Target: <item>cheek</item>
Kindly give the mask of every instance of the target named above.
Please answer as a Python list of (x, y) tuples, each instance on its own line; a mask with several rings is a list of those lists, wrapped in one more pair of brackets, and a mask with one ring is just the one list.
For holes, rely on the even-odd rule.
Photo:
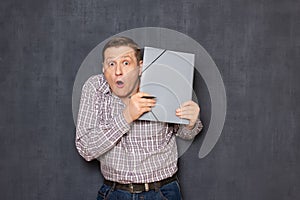
[(113, 79), (111, 74), (106, 72), (105, 71), (104, 76), (110, 86), (113, 82)]
[(138, 76), (139, 72), (138, 68), (129, 68), (125, 70), (123, 70), (124, 77), (125, 76), (129, 78), (133, 78), (137, 76)]

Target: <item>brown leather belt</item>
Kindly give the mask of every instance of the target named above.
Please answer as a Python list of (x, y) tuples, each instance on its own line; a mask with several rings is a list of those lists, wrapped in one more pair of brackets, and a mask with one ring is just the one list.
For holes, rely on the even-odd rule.
[(118, 189), (127, 191), (131, 193), (137, 193), (146, 192), (150, 190), (154, 190), (159, 188), (167, 184), (177, 180), (177, 176), (175, 175), (173, 175), (173, 176), (160, 181), (149, 183), (135, 183), (125, 184), (121, 184), (117, 182), (110, 181), (105, 179), (103, 183), (109, 186), (114, 187), (114, 189)]

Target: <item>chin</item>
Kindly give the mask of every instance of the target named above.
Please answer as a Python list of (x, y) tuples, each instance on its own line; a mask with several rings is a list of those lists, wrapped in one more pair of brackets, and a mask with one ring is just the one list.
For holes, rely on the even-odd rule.
[(128, 93), (129, 92), (118, 91), (116, 91), (112, 93), (116, 94), (114, 95), (120, 98), (124, 98), (129, 96)]
[(122, 88), (115, 88), (113, 91), (113, 92), (115, 95), (116, 96), (120, 98), (126, 98), (134, 94), (137, 89), (133, 88), (135, 89), (131, 89), (130, 87), (126, 87)]

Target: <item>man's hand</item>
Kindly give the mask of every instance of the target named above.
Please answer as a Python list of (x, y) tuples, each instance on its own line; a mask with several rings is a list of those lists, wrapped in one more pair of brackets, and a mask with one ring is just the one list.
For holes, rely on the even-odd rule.
[[(140, 117), (143, 113), (148, 112), (154, 107), (156, 102), (154, 98), (152, 98), (149, 94), (141, 92), (139, 92), (131, 96), (131, 97), (123, 112), (125, 119), (128, 123), (130, 123), (134, 121)], [(149, 98), (144, 98), (146, 97), (151, 97)]]
[(187, 119), (189, 120), (189, 124), (187, 126), (188, 129), (193, 129), (197, 119), (198, 119), (200, 110), (200, 107), (195, 102), (191, 101), (186, 101), (188, 102), (183, 103), (180, 108), (176, 109), (176, 116), (180, 117), (181, 118)]

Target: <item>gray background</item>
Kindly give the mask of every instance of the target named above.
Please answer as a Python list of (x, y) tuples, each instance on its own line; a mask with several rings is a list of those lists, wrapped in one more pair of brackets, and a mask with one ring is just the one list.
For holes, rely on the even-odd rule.
[[(189, 149), (180, 159), (180, 177), (184, 198), (194, 200), (203, 199), (226, 200), (267, 200), (292, 200), (300, 198), (300, 139), (299, 132), (300, 110), (299, 106), (300, 94), (299, 66), (300, 56), (300, 1), (252, 0), (245, 1), (237, 0), (227, 1), (223, 0), (147, 1), (90, 1), (69, 0), (29, 1), (12, 0), (0, 3), (0, 142), (0, 198), (6, 200), (17, 199), (34, 200), (41, 199), (82, 200), (95, 199), (102, 179), (96, 161), (88, 163), (79, 156), (74, 146), (75, 128), (72, 116), (72, 90), (76, 74), (82, 61), (93, 48), (108, 37), (128, 29), (153, 26), (169, 28), (188, 35), (200, 43), (212, 57), (220, 70), (226, 88), (227, 98), (227, 116), (222, 135), (212, 152), (205, 158), (199, 159), (198, 154), (206, 129), (195, 140)], [(195, 73), (195, 88), (202, 110), (202, 117), (204, 124), (209, 124), (210, 112), (209, 95), (200, 74)]]

